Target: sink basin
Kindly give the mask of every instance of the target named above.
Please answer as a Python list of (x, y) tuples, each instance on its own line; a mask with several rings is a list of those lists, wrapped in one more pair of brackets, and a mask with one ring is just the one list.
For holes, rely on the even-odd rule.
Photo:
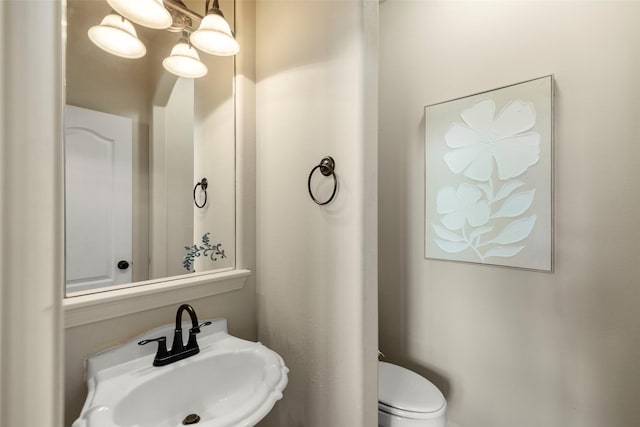
[(261, 344), (239, 339), (228, 334), (226, 320), (214, 318), (211, 325), (203, 328), (198, 338), (201, 353), (166, 366), (158, 367), (151, 366), (156, 352), (154, 346), (137, 346), (139, 340), (172, 335), (174, 328), (173, 324), (157, 328), (128, 342), (122, 346), (93, 356), (87, 362), (88, 395), (80, 416), (71, 427), (178, 427), (200, 419), (192, 425), (202, 427), (253, 426), (265, 416), (282, 396), (282, 391), (286, 387), (288, 370), (279, 355)]

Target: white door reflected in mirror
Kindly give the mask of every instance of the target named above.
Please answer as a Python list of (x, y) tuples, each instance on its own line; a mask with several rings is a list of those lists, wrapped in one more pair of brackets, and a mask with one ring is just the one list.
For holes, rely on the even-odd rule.
[(65, 160), (66, 272), (67, 292), (81, 291), (131, 282), (132, 274), (130, 264), (132, 248), (131, 236), (132, 208), (132, 121), (128, 118), (72, 106), (65, 106)]

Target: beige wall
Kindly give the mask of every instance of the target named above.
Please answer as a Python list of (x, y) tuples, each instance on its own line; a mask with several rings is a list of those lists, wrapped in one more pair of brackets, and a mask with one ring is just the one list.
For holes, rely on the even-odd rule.
[[(233, 57), (222, 57), (201, 53), (201, 60), (208, 66), (210, 77), (195, 80), (194, 172), (193, 183), (198, 182), (206, 176), (208, 183), (208, 201), (203, 209), (194, 208), (194, 243), (200, 243), (203, 235), (209, 231), (213, 243), (222, 243), (227, 258), (219, 258), (213, 265), (211, 260), (203, 257), (196, 260), (196, 271), (233, 267), (235, 263), (235, 250), (234, 241), (236, 232), (235, 177), (236, 169), (233, 160), (236, 154), (234, 142), (236, 135), (235, 121), (234, 76), (236, 71)], [(233, 24), (233, 1), (222, 1), (220, 5), (226, 18)], [(241, 49), (248, 48), (248, 42), (241, 45)], [(243, 55), (250, 53), (242, 51)]]
[[(376, 189), (377, 153), (375, 96), (377, 92), (375, 42), (377, 3), (354, 1), (258, 1), (256, 17), (257, 195), (258, 316), (260, 341), (280, 353), (291, 370), (284, 396), (262, 425), (278, 427), (374, 426), (377, 419), (377, 338)], [(316, 205), (307, 194), (307, 179), (311, 170), (326, 154), (334, 157), (340, 186), (335, 201), (323, 207)], [(328, 197), (326, 188), (317, 197)]]
[[(637, 397), (640, 393), (640, 309), (640, 266), (638, 255), (640, 204), (640, 79), (640, 2), (428, 2), (388, 0), (380, 4), (381, 61), (380, 110), (380, 346), (389, 359), (412, 368), (432, 379), (447, 395), (452, 423), (461, 427), (625, 427), (640, 425)], [(555, 272), (543, 273), (424, 259), (424, 106), (553, 73), (555, 77)]]
[(166, 185), (166, 204), (160, 208), (166, 210), (167, 220), (166, 228), (162, 231), (167, 234), (166, 258), (157, 262), (166, 266), (165, 274), (159, 277), (173, 276), (186, 273), (182, 263), (185, 254), (184, 245), (192, 242), (194, 229), (194, 207), (191, 189), (193, 185), (194, 155), (194, 84), (193, 79), (178, 78), (176, 82), (164, 111), (165, 115), (164, 146), (165, 162), (161, 165), (164, 169), (163, 178)]
[[(62, 386), (62, 336), (60, 303), (63, 289), (63, 225), (62, 120), (62, 75), (60, 17), (60, 3), (53, 1), (24, 2), (20, 1), (2, 1), (0, 5), (0, 25), (3, 34), (0, 38), (0, 233), (0, 350), (0, 426), (20, 425), (58, 427), (62, 424), (61, 390)], [(25, 21), (35, 26), (19, 37), (13, 36), (21, 32)], [(38, 254), (26, 261), (25, 254)]]

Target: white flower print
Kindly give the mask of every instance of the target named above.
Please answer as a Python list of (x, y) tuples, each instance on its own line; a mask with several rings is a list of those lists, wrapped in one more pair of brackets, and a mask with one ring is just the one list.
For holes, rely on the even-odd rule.
[(437, 196), (437, 210), (439, 214), (443, 215), (441, 220), (443, 225), (448, 229), (454, 231), (462, 229), (467, 221), (471, 226), (475, 227), (483, 225), (487, 223), (490, 217), (491, 211), (487, 200), (480, 200), (484, 194), (476, 187), (467, 183), (463, 183), (459, 185), (457, 190), (449, 186), (440, 189)]
[(457, 174), (463, 172), (465, 176), (477, 181), (489, 181), (493, 173), (494, 161), (497, 166), (499, 180), (506, 180), (521, 175), (531, 166), (537, 163), (540, 157), (540, 134), (532, 130), (536, 122), (536, 113), (532, 103), (518, 100), (512, 101), (494, 118), (496, 106), (493, 100), (486, 99), (463, 111), (461, 117), (464, 123), (454, 123), (445, 134), (446, 145), (455, 149), (445, 154), (444, 160), (451, 171)]

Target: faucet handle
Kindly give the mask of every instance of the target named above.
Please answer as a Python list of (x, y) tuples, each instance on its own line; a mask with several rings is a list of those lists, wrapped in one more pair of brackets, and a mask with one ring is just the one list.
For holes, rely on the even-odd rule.
[(138, 345), (145, 345), (151, 342), (158, 342), (159, 344), (164, 342), (165, 344), (166, 342), (166, 337), (163, 336), (163, 337), (154, 338), (142, 340), (138, 342)]
[(190, 334), (196, 334), (201, 332), (200, 328), (204, 326), (207, 326), (212, 324), (212, 322), (210, 321), (206, 321), (193, 328), (189, 329)]
[(212, 322), (208, 321), (207, 321), (189, 329), (189, 336), (186, 348), (189, 349), (195, 350), (196, 353), (199, 352), (199, 349), (196, 338), (196, 335), (201, 332), (200, 327), (207, 326), (212, 324)]
[(145, 345), (152, 342), (158, 342), (158, 347), (155, 359), (165, 358), (169, 355), (166, 346), (166, 337), (161, 337), (142, 340), (138, 342), (138, 345)]

